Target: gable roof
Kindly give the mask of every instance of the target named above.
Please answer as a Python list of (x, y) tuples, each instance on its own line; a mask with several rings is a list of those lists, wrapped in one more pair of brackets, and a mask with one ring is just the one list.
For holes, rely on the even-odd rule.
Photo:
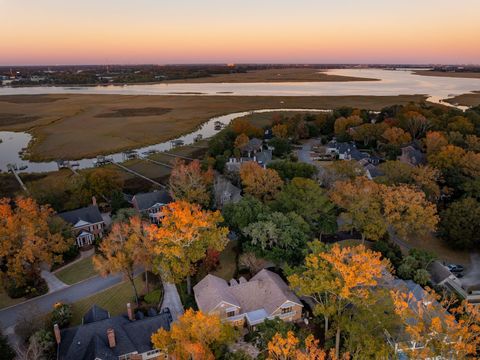
[(75, 225), (79, 223), (86, 222), (91, 224), (103, 222), (103, 219), (99, 210), (98, 206), (94, 205), (90, 205), (90, 206), (70, 211), (60, 213), (57, 215), (70, 224)]
[(451, 276), (452, 274), (450, 271), (447, 267), (443, 265), (437, 260), (438, 261), (435, 261), (430, 265), (428, 269), (431, 276), (432, 280), (435, 284), (439, 284), (440, 283)]
[(249, 142), (244, 145), (239, 149), (243, 152), (245, 152), (256, 151), (261, 150), (263, 144), (263, 140), (257, 138), (253, 138), (249, 140)]
[(402, 153), (399, 159), (401, 161), (415, 166), (424, 164), (426, 163), (426, 159), (425, 154), (424, 154), (413, 146), (412, 145), (408, 145), (401, 148)]
[(216, 308), (220, 303), (225, 302), (240, 307), (242, 313), (247, 313), (258, 310), (264, 309), (269, 316), (273, 314), (279, 307), (287, 301), (290, 301), (302, 305), (297, 296), (293, 293), (285, 282), (281, 279), (279, 275), (264, 269), (248, 281), (232, 282), (231, 287), (225, 280), (210, 274), (200, 281), (194, 288), (195, 298), (200, 309), (205, 312), (209, 312)]
[(157, 204), (166, 204), (171, 203), (172, 199), (168, 192), (164, 190), (159, 191), (155, 191), (146, 193), (140, 193), (133, 196), (132, 202), (139, 212), (140, 211), (146, 210)]
[[(61, 341), (58, 347), (57, 354), (57, 360), (118, 360), (118, 356), (134, 352), (143, 353), (152, 349), (151, 339), (151, 334), (161, 328), (169, 330), (172, 319), (171, 312), (167, 309), (159, 314), (134, 321), (130, 321), (127, 316), (118, 316), (105, 318), (104, 316), (96, 316), (97, 320), (75, 327), (65, 329), (61, 331)], [(110, 348), (108, 343), (107, 332), (110, 328), (114, 330), (116, 343), (116, 347)], [(100, 313), (104, 315), (106, 311), (95, 305), (85, 314), (84, 318), (89, 314), (96, 313)]]

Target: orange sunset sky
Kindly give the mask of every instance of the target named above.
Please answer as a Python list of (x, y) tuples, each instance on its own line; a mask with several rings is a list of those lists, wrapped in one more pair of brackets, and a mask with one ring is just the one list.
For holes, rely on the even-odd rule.
[(244, 0), (240, 1), (194, 0), (0, 0), (0, 65), (47, 64), (164, 63), (240, 63), (245, 62), (310, 63), (441, 63), (480, 64), (480, 0), (338, 0), (334, 1), (316, 0)]

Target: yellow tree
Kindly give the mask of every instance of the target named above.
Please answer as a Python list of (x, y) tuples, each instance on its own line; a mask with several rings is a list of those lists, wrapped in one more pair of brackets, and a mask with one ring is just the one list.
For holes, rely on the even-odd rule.
[(283, 187), (283, 181), (275, 170), (271, 169), (265, 169), (255, 162), (246, 162), (241, 165), (240, 171), (240, 175), (245, 192), (259, 199), (264, 202), (273, 200)]
[(382, 194), (385, 190), (385, 186), (371, 181), (364, 177), (358, 177), (351, 181), (337, 181), (333, 189), (330, 193), (331, 200), (339, 207), (344, 210), (341, 214), (341, 228), (348, 230), (355, 229), (361, 233), (363, 242), (367, 238), (371, 240), (380, 240), (386, 232), (387, 228), (382, 213)]
[(275, 137), (282, 138), (287, 138), (288, 134), (288, 126), (285, 124), (278, 124), (272, 127), (272, 132)]
[(214, 212), (201, 209), (199, 205), (181, 201), (177, 201), (164, 207), (163, 212), (164, 216), (159, 227), (152, 225), (149, 229), (149, 235), (153, 244), (154, 261), (156, 268), (168, 281), (178, 282), (187, 278), (188, 291), (191, 292), (190, 276), (195, 272), (195, 264), (205, 258), (208, 249), (222, 251), (227, 243), (228, 228), (219, 226), (223, 219), (219, 211)]
[[(282, 337), (281, 334), (277, 333), (268, 344), (268, 355), (267, 360), (333, 360), (338, 359), (332, 350), (329, 354), (323, 349), (319, 347), (319, 341), (314, 338), (313, 335), (309, 335), (305, 340), (304, 350), (300, 348), (300, 340), (296, 338), (293, 332), (289, 331), (286, 337)], [(347, 360), (350, 358), (346, 353), (341, 359)]]
[(249, 137), (243, 133), (239, 135), (238, 135), (235, 140), (234, 145), (235, 148), (239, 149), (246, 145), (249, 141)]
[(447, 145), (448, 145), (448, 141), (444, 135), (440, 132), (436, 131), (430, 131), (426, 133), (425, 141), (424, 139), (427, 155), (427, 157), (440, 151), (441, 148)]
[(55, 262), (60, 262), (62, 258), (61, 254), (67, 250), (73, 243), (73, 239), (66, 239), (59, 233), (55, 233), (51, 230), (53, 211), (49, 206), (40, 206), (31, 198), (18, 197), (13, 201), (7, 198), (0, 199), (0, 258), (4, 260), (0, 270), (6, 279), (13, 282), (15, 286), (24, 286), (27, 280), (34, 280), (39, 277), (41, 262), (51, 265)]
[(423, 235), (428, 233), (434, 231), (439, 220), (437, 213), (436, 206), (427, 200), (424, 192), (415, 189), (405, 185), (386, 187), (382, 193), (384, 213), (386, 223), (393, 228), (396, 233), (404, 238), (414, 234)]
[(196, 311), (189, 309), (173, 323), (169, 331), (162, 328), (152, 335), (151, 340), (155, 348), (159, 349), (167, 353), (172, 358), (179, 360), (214, 360), (213, 346), (216, 346), (230, 343), (235, 339), (236, 334), (232, 326), (228, 323), (222, 322), (218, 316), (204, 314), (200, 311)]
[(210, 202), (211, 196), (210, 190), (213, 182), (213, 171), (210, 169), (205, 172), (201, 170), (201, 165), (199, 161), (195, 160), (187, 164), (182, 160), (177, 159), (172, 170), (169, 181), (170, 193), (175, 200), (183, 200), (194, 203), (197, 203), (203, 206), (207, 206)]
[(382, 138), (386, 140), (388, 143), (396, 145), (401, 145), (407, 143), (411, 141), (411, 135), (403, 130), (403, 129), (396, 127), (393, 127), (386, 129), (382, 135)]
[(131, 283), (134, 293), (137, 305), (138, 305), (138, 292), (135, 283), (135, 267), (139, 265), (148, 267), (151, 263), (151, 256), (146, 257), (151, 250), (151, 246), (148, 243), (149, 239), (146, 234), (144, 225), (141, 221), (139, 217), (131, 217), (128, 222), (122, 223), (115, 223), (112, 227), (111, 231), (107, 237), (102, 241), (99, 248), (100, 254), (94, 256), (93, 263), (96, 269), (104, 276), (116, 273), (121, 273)]
[(330, 319), (334, 321), (335, 335), (335, 355), (339, 357), (342, 326), (346, 321), (351, 321), (348, 311), (349, 307), (366, 307), (373, 303), (372, 290), (377, 284), (377, 280), (382, 277), (382, 271), (390, 269), (390, 263), (381, 259), (381, 254), (367, 249), (363, 245), (342, 248), (337, 244), (331, 247), (327, 247), (316, 240), (311, 246), (312, 253), (306, 256), (304, 267), (299, 272), (292, 275), (288, 278), (292, 288), (296, 290), (299, 295), (311, 298), (315, 302), (314, 313), (323, 316), (325, 321), (325, 338), (328, 338)]
[(397, 314), (403, 321), (406, 333), (410, 336), (410, 341), (424, 345), (414, 350), (407, 347), (404, 351), (413, 358), (443, 358), (456, 359), (477, 358), (480, 347), (480, 308), (463, 300), (460, 304), (455, 300), (446, 296), (440, 296), (432, 290), (427, 288), (426, 297), (421, 299), (415, 298), (413, 294), (397, 290), (391, 292)]
[(342, 137), (346, 136), (347, 132), (348, 129), (362, 124), (363, 120), (357, 115), (352, 115), (352, 116), (345, 118), (346, 117), (341, 117), (335, 120), (334, 127), (334, 131), (336, 136)]

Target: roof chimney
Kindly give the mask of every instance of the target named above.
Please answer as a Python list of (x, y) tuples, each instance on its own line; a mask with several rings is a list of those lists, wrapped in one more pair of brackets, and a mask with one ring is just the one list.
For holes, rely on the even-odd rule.
[(128, 317), (130, 321), (135, 321), (135, 316), (134, 318), (133, 311), (131, 305), (131, 303), (127, 303), (127, 311)]
[(108, 342), (110, 348), (114, 348), (116, 345), (115, 334), (114, 329), (110, 328), (107, 330), (107, 334)]
[(94, 206), (98, 206), (97, 205), (96, 197), (94, 196), (92, 196), (92, 203)]
[(60, 330), (58, 324), (54, 324), (54, 333), (57, 345), (58, 344), (60, 344), (61, 340), (61, 335)]

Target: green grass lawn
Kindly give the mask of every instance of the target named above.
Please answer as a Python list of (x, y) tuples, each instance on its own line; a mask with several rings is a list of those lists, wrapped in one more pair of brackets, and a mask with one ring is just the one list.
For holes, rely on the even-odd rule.
[[(104, 291), (74, 303), (72, 309), (73, 315), (71, 324), (76, 325), (81, 324), (83, 315), (95, 304), (110, 312), (111, 317), (125, 313), (127, 312), (126, 304), (129, 302), (134, 303), (134, 291), (129, 281), (125, 281)], [(142, 276), (138, 276), (134, 281), (140, 294), (144, 286)]]
[(92, 257), (88, 257), (77, 262), (67, 267), (56, 272), (55, 275), (63, 282), (70, 285), (81, 281), (97, 275), (92, 262)]
[(0, 287), (0, 309), (2, 309), (10, 306), (15, 305), (22, 302), (26, 300), (25, 298), (21, 298), (15, 299), (10, 298), (6, 292), (3, 288), (4, 287)]
[(236, 275), (237, 269), (237, 241), (229, 241), (225, 249), (221, 252), (219, 261), (220, 263), (216, 270), (211, 273), (228, 281), (232, 279)]

